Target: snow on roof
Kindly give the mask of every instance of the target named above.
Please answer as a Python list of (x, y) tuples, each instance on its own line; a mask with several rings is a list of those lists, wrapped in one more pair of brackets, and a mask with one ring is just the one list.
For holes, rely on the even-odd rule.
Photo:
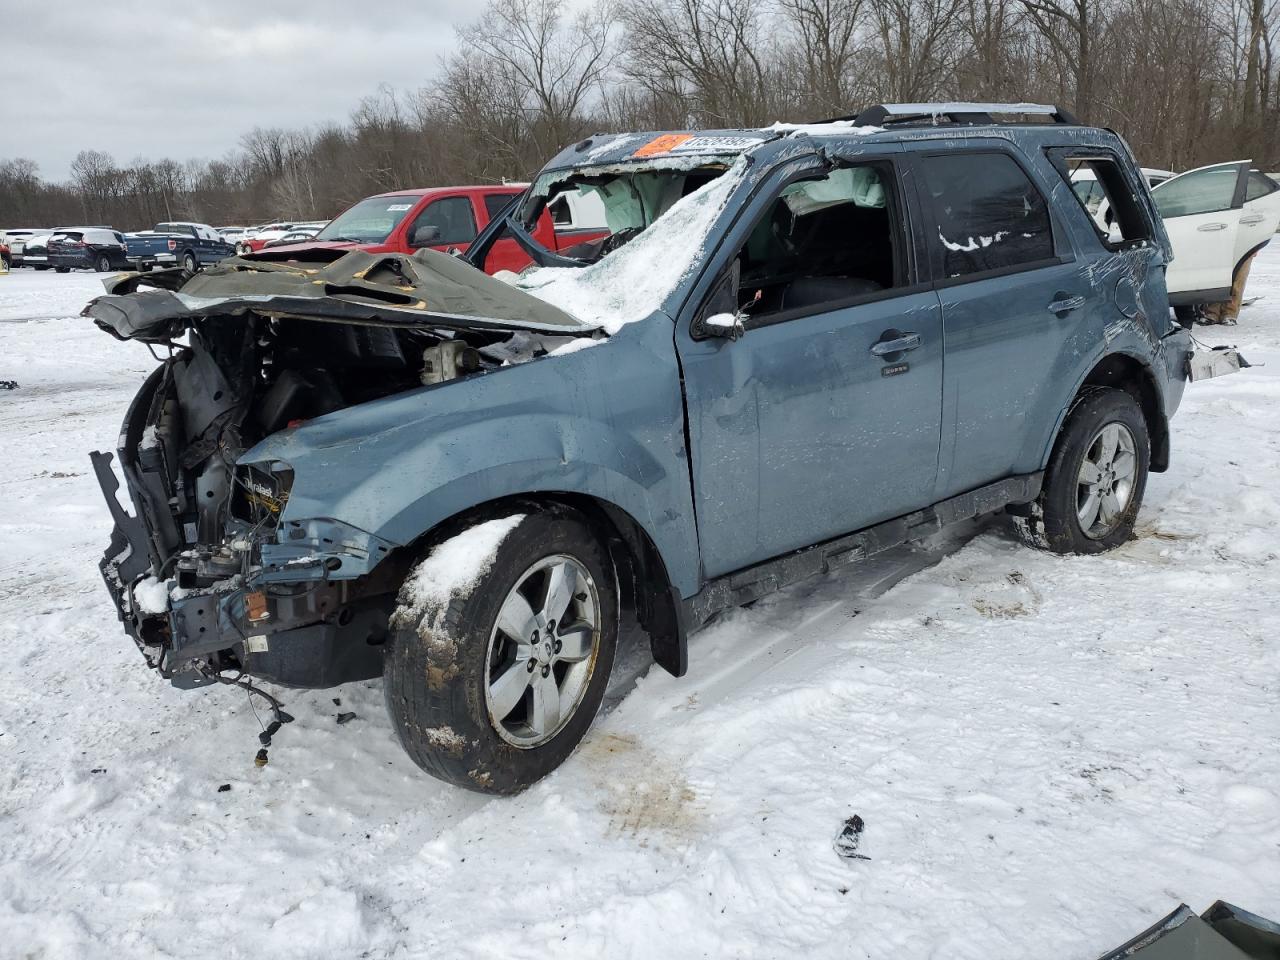
[(625, 325), (648, 316), (660, 308), (679, 283), (698, 265), (704, 253), (706, 237), (733, 189), (741, 182), (747, 168), (746, 159), (739, 158), (727, 172), (681, 199), (632, 241), (588, 267), (543, 267), (524, 274), (515, 282), (517, 287), (564, 310), (585, 323), (597, 324), (606, 332), (613, 335)]
[(819, 123), (794, 123), (776, 122), (763, 130), (791, 135), (827, 136), (848, 135), (868, 135), (883, 132), (883, 127), (868, 125), (859, 125), (853, 120), (839, 120)]

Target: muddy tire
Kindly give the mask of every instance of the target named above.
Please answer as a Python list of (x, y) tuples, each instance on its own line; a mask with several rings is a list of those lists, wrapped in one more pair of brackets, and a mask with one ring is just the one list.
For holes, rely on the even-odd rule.
[(571, 754), (592, 722), (603, 698), (616, 649), (618, 616), (616, 577), (607, 551), (584, 520), (571, 510), (559, 509), (504, 516), (470, 526), (460, 537), (476, 536), (481, 544), (502, 537), (486, 569), (460, 586), (441, 585), (437, 571), (460, 569), (457, 538), (445, 537), (410, 574), (400, 592), (392, 624), (392, 641), (384, 660), (384, 696), (402, 747), (423, 770), (445, 781), (479, 792), (506, 794), (518, 792), (554, 770)]
[(1136, 400), (1124, 390), (1102, 387), (1086, 387), (1073, 403), (1057, 439), (1039, 497), (1012, 520), (1019, 535), (1027, 544), (1062, 554), (1094, 554), (1110, 550), (1130, 539), (1142, 501), (1150, 463), (1150, 443), (1146, 420)]

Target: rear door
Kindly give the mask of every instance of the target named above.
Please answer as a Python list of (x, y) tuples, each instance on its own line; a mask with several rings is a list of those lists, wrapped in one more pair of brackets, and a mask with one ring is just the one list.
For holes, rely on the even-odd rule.
[(1153, 188), (1152, 195), (1172, 245), (1173, 259), (1167, 270), (1166, 281), (1171, 300), (1174, 304), (1221, 301), (1229, 297), (1249, 165), (1245, 161), (1206, 166), (1178, 175)]
[(1100, 305), (1076, 266), (1070, 239), (1046, 202), (1044, 184), (1004, 142), (992, 141), (988, 148), (967, 143), (919, 145), (916, 155), (920, 188), (931, 208), (925, 230), (941, 304), (945, 347), (942, 441), (937, 497), (938, 501), (998, 480), (1040, 470), (1045, 436), (1061, 408), (1060, 392), (1052, 388), (1067, 358), (1067, 344)]
[(1280, 185), (1270, 177), (1258, 170), (1250, 170), (1247, 175), (1244, 200), (1234, 250), (1234, 258), (1237, 265), (1245, 256), (1271, 241), (1280, 225)]

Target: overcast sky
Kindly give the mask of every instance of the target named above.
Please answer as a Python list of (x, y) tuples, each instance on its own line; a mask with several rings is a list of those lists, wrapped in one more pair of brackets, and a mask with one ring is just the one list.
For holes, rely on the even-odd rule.
[(23, 156), (36, 161), (45, 180), (64, 180), (79, 149), (105, 150), (122, 164), (136, 157), (217, 158), (238, 146), (239, 137), (256, 126), (304, 127), (326, 121), (344, 121), (352, 108), (384, 82), (404, 91), (424, 86), (438, 71), (439, 58), (454, 46), (454, 26), (474, 18), (483, 6), (479, 0), (404, 0), (388, 3), (329, 0), (198, 0), (194, 3), (117, 1), (110, 4), (26, 1), (5, 6), (0, 25), (0, 67), (6, 86), (0, 101), (0, 159)]

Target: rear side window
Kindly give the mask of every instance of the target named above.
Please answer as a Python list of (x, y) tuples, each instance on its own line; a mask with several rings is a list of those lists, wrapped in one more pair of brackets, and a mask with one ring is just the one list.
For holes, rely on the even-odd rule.
[(484, 196), (484, 203), (486, 210), (488, 219), (492, 220), (495, 217), (519, 194), (512, 193), (510, 194), (488, 194)]
[(1114, 157), (1103, 154), (1092, 156), (1070, 152), (1066, 149), (1051, 149), (1048, 153), (1073, 188), (1103, 245), (1109, 249), (1116, 250), (1150, 240), (1153, 234), (1153, 228), (1131, 184)]
[(936, 235), (944, 277), (951, 278), (979, 274), (1047, 260), (1055, 256), (1051, 224), (1046, 200), (1016, 162), (1005, 153), (990, 153), (923, 156), (924, 184), (930, 194), (936, 222)]
[(1270, 177), (1260, 171), (1254, 170), (1249, 174), (1245, 198), (1246, 202), (1252, 201), (1276, 191), (1280, 186)]

